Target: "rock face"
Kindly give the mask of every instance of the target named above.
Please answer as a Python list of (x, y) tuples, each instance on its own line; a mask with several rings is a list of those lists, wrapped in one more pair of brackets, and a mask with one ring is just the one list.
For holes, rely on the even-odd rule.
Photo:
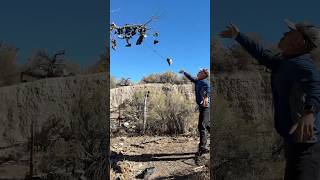
[(185, 95), (187, 100), (194, 100), (195, 98), (194, 89), (192, 85), (192, 84), (181, 85), (163, 84), (140, 84), (142, 85), (126, 86), (115, 88), (110, 90), (110, 107), (113, 108), (117, 107), (127, 99), (131, 99), (131, 98), (135, 92), (142, 90), (149, 90), (162, 91), (164, 94), (166, 91), (171, 92), (179, 92)]
[(240, 72), (232, 74), (221, 74), (217, 75), (216, 79), (216, 83), (217, 93), (222, 95), (230, 104), (233, 111), (242, 115), (247, 120), (252, 120), (256, 121), (259, 120), (263, 120), (272, 118), (273, 114), (272, 98), (270, 80), (269, 74), (265, 73), (253, 72)]
[[(213, 90), (220, 95), (229, 102), (233, 112), (240, 114), (247, 120), (253, 120), (253, 121), (269, 119), (273, 117), (273, 112), (271, 88), (269, 74), (263, 72), (254, 71), (250, 72), (240, 72), (231, 74), (229, 73), (216, 75), (214, 85), (213, 84), (214, 89)], [(135, 92), (141, 90), (148, 89), (152, 89), (158, 91), (163, 91), (180, 92), (186, 95), (186, 98), (193, 100), (195, 99), (194, 88), (192, 84), (182, 85), (160, 84), (143, 84), (139, 85), (131, 86), (126, 86), (113, 89), (110, 90), (110, 107), (118, 107), (125, 99), (130, 99)], [(213, 101), (215, 100), (215, 97), (212, 97)]]
[(78, 76), (63, 78), (53, 78), (35, 81), (34, 82), (18, 84), (13, 86), (4, 87), (0, 88), (0, 124), (1, 122), (0, 131), (0, 146), (5, 146), (14, 143), (21, 142), (25, 142), (29, 136), (31, 120), (35, 121), (36, 127), (41, 127), (49, 117), (54, 115), (60, 117), (67, 123), (73, 113), (72, 108), (73, 106), (81, 96), (88, 95), (100, 89), (105, 91), (108, 87), (104, 75), (99, 75), (90, 75)]
[[(68, 121), (72, 112), (72, 106), (79, 97), (95, 92), (99, 88), (103, 87), (107, 89), (107, 83), (104, 75), (88, 75), (86, 76), (81, 76), (62, 78), (56, 78), (34, 81), (36, 82), (26, 83), (0, 88), (0, 146), (5, 146), (11, 143), (22, 141), (26, 141), (29, 136), (29, 130), (31, 118), (41, 126), (49, 116), (55, 115), (63, 118)], [(246, 73), (224, 74), (220, 74), (216, 76), (215, 87), (215, 91), (229, 101), (234, 112), (240, 113), (249, 120), (262, 120), (271, 117), (273, 113), (272, 106), (272, 102), (269, 75), (256, 72), (244, 72)], [(127, 86), (121, 87), (110, 90), (110, 107), (117, 107), (126, 99), (130, 99), (135, 91), (146, 89), (153, 89), (157, 91), (163, 91), (180, 92), (186, 95), (186, 99), (195, 100), (194, 89), (192, 84), (182, 85), (160, 84), (141, 84), (143, 85)]]

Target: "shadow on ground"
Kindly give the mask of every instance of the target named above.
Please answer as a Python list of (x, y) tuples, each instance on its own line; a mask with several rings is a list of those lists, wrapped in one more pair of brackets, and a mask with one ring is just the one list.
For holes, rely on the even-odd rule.
[(191, 179), (195, 180), (199, 179), (197, 180), (202, 180), (206, 179), (205, 177), (209, 175), (205, 175), (204, 172), (196, 172), (196, 173), (185, 175), (178, 175), (163, 177), (155, 178), (155, 180), (165, 180), (169, 179), (174, 180), (182, 180)]
[[(193, 159), (195, 154), (195, 152), (185, 153), (169, 153), (151, 154), (132, 155), (125, 155), (121, 153), (117, 153), (113, 151), (111, 153), (111, 159), (115, 162), (126, 160), (128, 161), (141, 162), (160, 161), (174, 161), (188, 159)], [(183, 157), (178, 157), (181, 156)]]

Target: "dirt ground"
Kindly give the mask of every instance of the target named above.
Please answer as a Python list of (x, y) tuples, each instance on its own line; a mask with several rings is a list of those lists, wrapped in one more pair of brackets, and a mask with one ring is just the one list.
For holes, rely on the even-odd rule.
[(144, 136), (140, 137), (117, 137), (111, 139), (111, 179), (139, 179), (142, 172), (147, 168), (154, 168), (148, 177), (144, 176), (145, 179), (209, 179), (209, 154), (207, 154), (201, 158), (200, 163), (195, 164), (195, 153), (197, 150), (199, 139), (194, 137), (163, 137), (165, 136), (157, 137)]
[[(123, 180), (138, 179), (138, 175), (142, 173), (145, 169), (154, 167), (153, 172), (143, 178), (148, 179), (199, 179), (204, 180), (209, 179), (209, 169), (208, 165), (209, 159), (209, 154), (205, 155), (197, 166), (195, 163), (195, 153), (197, 150), (199, 139), (195, 137), (185, 137), (181, 136), (177, 137), (153, 136), (144, 136), (142, 137), (117, 137), (111, 139), (111, 179)], [(26, 147), (24, 146), (3, 149), (0, 151), (1, 157), (7, 157), (0, 160), (0, 179), (23, 179), (25, 175), (29, 170), (29, 153), (26, 153)], [(40, 157), (36, 157), (38, 160)]]

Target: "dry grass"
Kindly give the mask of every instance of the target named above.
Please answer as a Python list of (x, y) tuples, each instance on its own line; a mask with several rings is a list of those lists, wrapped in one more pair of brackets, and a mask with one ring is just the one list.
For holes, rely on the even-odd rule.
[[(281, 179), (283, 174), (283, 156), (273, 156), (272, 153), (273, 148), (278, 142), (279, 137), (274, 132), (271, 123), (269, 125), (269, 131), (259, 131), (261, 124), (243, 120), (240, 115), (236, 115), (232, 113), (228, 105), (228, 102), (218, 96), (216, 99), (216, 108), (213, 115), (215, 122), (213, 138), (213, 145), (215, 156), (212, 168), (214, 168), (215, 176), (218, 179), (222, 178), (227, 180), (230, 179), (263, 179), (266, 177), (274, 179)], [(271, 121), (270, 119), (265, 122)]]
[(150, 91), (150, 93), (147, 102), (147, 115), (146, 130), (146, 134), (151, 135), (174, 135), (183, 134), (191, 131), (192, 133), (196, 128), (196, 124), (193, 122), (197, 122), (197, 114), (195, 111), (195, 102), (186, 99), (184, 94), (175, 92), (175, 93), (168, 92), (164, 94), (156, 91), (152, 91), (146, 89), (146, 90), (135, 92), (131, 101), (126, 101), (123, 105), (123, 122), (129, 122), (130, 126), (134, 126), (133, 132), (137, 134), (141, 134), (143, 128), (144, 96), (147, 91)]

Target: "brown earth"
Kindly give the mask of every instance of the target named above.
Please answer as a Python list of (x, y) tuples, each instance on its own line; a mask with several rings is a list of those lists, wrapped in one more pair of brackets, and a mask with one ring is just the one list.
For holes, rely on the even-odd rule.
[(192, 137), (185, 137), (181, 136), (177, 137), (156, 136), (142, 136), (140, 137), (117, 137), (111, 139), (111, 175), (111, 179), (116, 179), (117, 177), (121, 179), (138, 179), (137, 176), (147, 168), (154, 167), (154, 173), (147, 179), (210, 179), (209, 174), (209, 153), (202, 157), (199, 165), (195, 165), (195, 154), (199, 140), (198, 138)]

